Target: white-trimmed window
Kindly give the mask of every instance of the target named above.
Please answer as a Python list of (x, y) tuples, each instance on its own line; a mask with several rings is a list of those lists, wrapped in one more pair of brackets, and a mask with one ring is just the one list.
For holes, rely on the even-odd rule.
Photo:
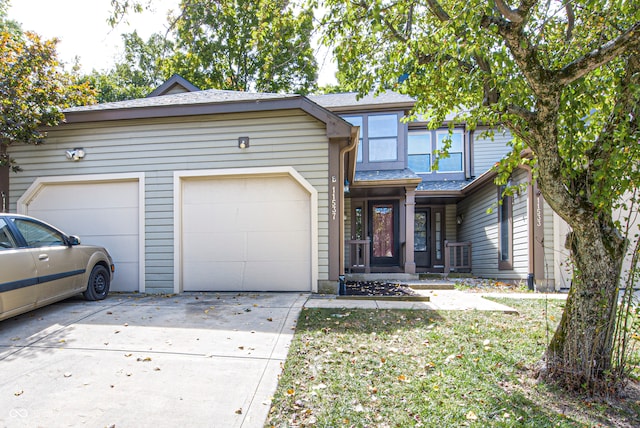
[(499, 244), (498, 253), (499, 257), (498, 264), (499, 270), (509, 270), (513, 269), (513, 199), (511, 196), (503, 195), (505, 188), (503, 185), (498, 188), (498, 200), (499, 204), (498, 209), (498, 226)]
[(440, 157), (438, 160), (438, 168), (437, 172), (464, 172), (464, 133), (460, 130), (455, 130), (451, 133), (448, 131), (437, 131), (436, 134), (437, 145), (436, 147), (437, 151), (444, 151), (448, 144), (450, 144), (447, 151), (448, 153), (448, 157)]
[[(423, 174), (453, 173), (459, 175), (464, 172), (465, 162), (465, 134), (463, 129), (454, 129), (450, 134), (449, 130), (430, 130), (413, 128), (415, 129), (409, 129), (407, 141), (407, 165), (414, 173)], [(438, 158), (438, 154), (445, 151), (448, 153), (447, 157), (442, 156)], [(438, 169), (433, 168), (436, 161), (438, 162)]]
[(357, 160), (361, 168), (368, 169), (386, 169), (401, 168), (404, 161), (404, 146), (399, 146), (398, 142), (404, 138), (405, 132), (399, 121), (400, 114), (396, 112), (392, 113), (367, 113), (342, 116), (342, 118), (351, 124), (360, 127), (360, 136), (358, 149)]
[(408, 137), (408, 167), (416, 173), (431, 173), (431, 158), (432, 148), (431, 131), (410, 131)]
[(398, 118), (396, 114), (382, 114), (378, 115), (368, 115), (368, 130), (367, 134), (369, 147), (369, 162), (397, 161), (398, 157)]

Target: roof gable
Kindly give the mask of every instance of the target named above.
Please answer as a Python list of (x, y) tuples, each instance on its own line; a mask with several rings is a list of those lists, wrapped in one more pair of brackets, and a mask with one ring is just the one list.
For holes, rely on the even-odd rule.
[(178, 74), (173, 74), (170, 78), (146, 96), (149, 97), (153, 97), (165, 95), (169, 95), (179, 93), (191, 92), (200, 91), (200, 89), (182, 77)]

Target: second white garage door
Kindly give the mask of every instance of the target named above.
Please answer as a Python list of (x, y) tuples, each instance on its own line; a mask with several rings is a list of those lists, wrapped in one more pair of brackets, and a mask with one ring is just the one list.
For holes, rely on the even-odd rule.
[(182, 278), (183, 290), (189, 291), (310, 291), (312, 278), (312, 199), (309, 191), (289, 175), (264, 176), (194, 177), (182, 180), (182, 214), (181, 218)]

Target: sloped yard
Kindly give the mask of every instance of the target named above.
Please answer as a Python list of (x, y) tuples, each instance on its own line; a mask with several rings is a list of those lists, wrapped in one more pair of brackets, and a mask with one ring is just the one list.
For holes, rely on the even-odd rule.
[[(531, 373), (559, 319), (564, 301), (520, 300), (500, 300), (517, 309), (520, 315), (472, 311), (445, 312), (386, 310), (304, 309), (301, 315), (293, 343), (265, 426), (279, 427), (310, 426), (354, 427), (457, 426), (564, 426), (568, 427), (599, 426), (640, 427), (640, 395), (637, 388), (631, 388), (627, 399), (603, 401), (572, 396), (535, 381)], [(633, 363), (639, 364), (640, 360), (636, 352)]]

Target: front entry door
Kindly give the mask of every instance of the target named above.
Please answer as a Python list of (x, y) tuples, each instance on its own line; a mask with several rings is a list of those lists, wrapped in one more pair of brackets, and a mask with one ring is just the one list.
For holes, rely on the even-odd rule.
[(428, 208), (423, 210), (416, 210), (415, 214), (414, 229), (414, 258), (417, 267), (427, 268), (431, 268), (431, 209)]
[(398, 265), (399, 261), (398, 218), (398, 202), (372, 202), (370, 205), (370, 236), (372, 237), (371, 248), (371, 264), (385, 266), (394, 265)]

